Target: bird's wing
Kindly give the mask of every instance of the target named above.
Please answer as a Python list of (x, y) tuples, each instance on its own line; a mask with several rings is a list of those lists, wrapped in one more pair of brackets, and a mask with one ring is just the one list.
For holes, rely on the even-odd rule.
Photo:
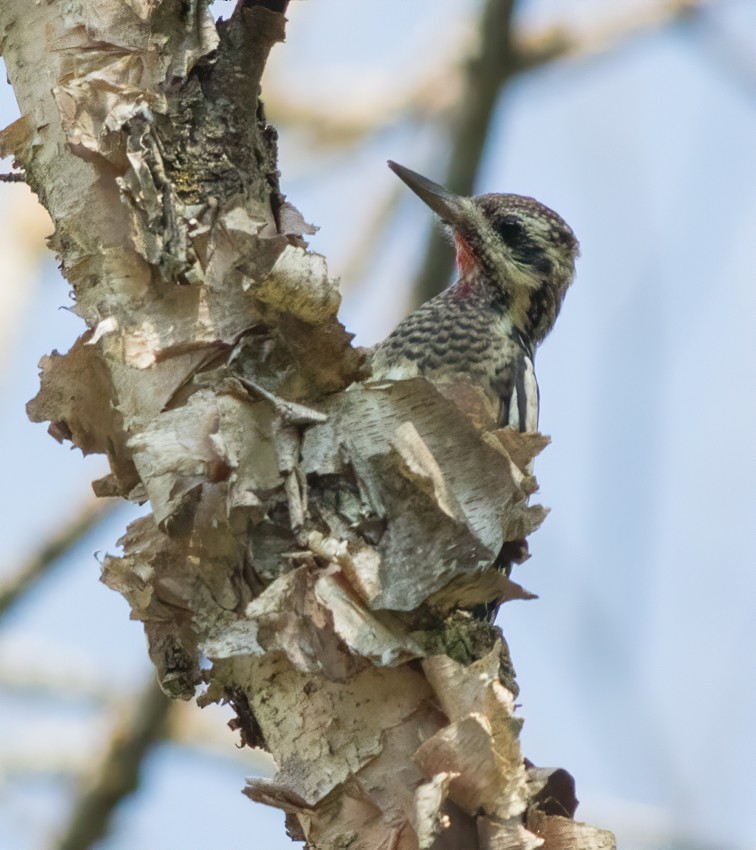
[(538, 431), (539, 391), (534, 369), (533, 361), (529, 354), (522, 352), (509, 361), (505, 367), (497, 372), (494, 388), (499, 398), (499, 410), (498, 423), (501, 427), (508, 426), (522, 432)]

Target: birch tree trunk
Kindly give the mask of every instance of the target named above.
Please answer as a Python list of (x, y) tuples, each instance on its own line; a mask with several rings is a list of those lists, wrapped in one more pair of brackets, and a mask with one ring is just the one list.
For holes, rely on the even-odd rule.
[(1, 134), (2, 152), (11, 152), (56, 223), (52, 242), (87, 329), (65, 356), (55, 352), (41, 361), (41, 391), (28, 407), (33, 421), (49, 421), (52, 436), (109, 457), (111, 474), (94, 483), (96, 493), (150, 503), (152, 514), (131, 524), (122, 540), (123, 556), (106, 558), (102, 580), (125, 596), (144, 626), (161, 686), (173, 698), (230, 702), (244, 744), (268, 748), (280, 768), (274, 781), (250, 780), (247, 795), (287, 811), (290, 834), (313, 848), (533, 848), (612, 847), (611, 835), (575, 823), (571, 780), (565, 772), (529, 769), (520, 754), (513, 674), (501, 632), (467, 613), (475, 604), (527, 597), (526, 591), (489, 565), (504, 542), (523, 540), (546, 514), (527, 502), (536, 485), (529, 468), (546, 439), (497, 429), (484, 400), (470, 386), (434, 387), (423, 380), (366, 385), (365, 359), (337, 318), (340, 296), (322, 257), (307, 252), (304, 237), (312, 231), (279, 191), (275, 130), (266, 123), (258, 92), (268, 52), (284, 36), (284, 0), (240, 0), (229, 21), (215, 25), (204, 0), (73, 0), (48, 4), (1, 0), (3, 54), (23, 116)]

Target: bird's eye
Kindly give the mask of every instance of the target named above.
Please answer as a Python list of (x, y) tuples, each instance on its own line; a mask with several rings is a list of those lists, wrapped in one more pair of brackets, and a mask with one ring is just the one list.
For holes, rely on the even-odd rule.
[(516, 218), (512, 216), (506, 216), (499, 221), (496, 226), (496, 230), (503, 240), (510, 246), (514, 246), (522, 242), (524, 235), (524, 230), (520, 221)]
[(497, 232), (510, 249), (514, 258), (520, 263), (532, 266), (541, 273), (548, 274), (551, 268), (551, 262), (545, 257), (543, 247), (536, 242), (526, 231), (520, 220), (513, 216), (504, 216), (496, 225)]

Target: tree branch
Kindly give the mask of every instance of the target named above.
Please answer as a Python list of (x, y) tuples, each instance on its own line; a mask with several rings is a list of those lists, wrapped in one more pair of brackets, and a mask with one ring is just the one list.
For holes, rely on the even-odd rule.
[[(56, 229), (54, 244), (89, 329), (66, 354), (43, 358), (40, 392), (27, 409), (34, 420), (50, 420), (52, 435), (108, 457), (112, 473), (96, 484), (97, 492), (149, 503), (153, 513), (130, 524), (122, 540), (123, 556), (104, 560), (103, 581), (123, 594), (144, 626), (162, 689), (172, 697), (189, 700), (206, 684), (202, 701), (231, 703), (243, 743), (268, 748), (279, 767), (274, 781), (251, 781), (248, 796), (286, 810), (291, 831), (312, 847), (411, 850), (503, 847), (530, 850), (540, 842), (524, 821), (532, 817), (540, 834), (553, 823), (538, 796), (549, 780), (532, 776), (521, 758), (512, 666), (500, 630), (470, 615), (477, 606), (531, 596), (491, 564), (504, 543), (523, 539), (538, 527), (546, 511), (528, 502), (536, 487), (530, 465), (547, 440), (499, 428), (485, 396), (467, 385), (434, 386), (423, 380), (358, 384), (369, 375), (337, 316), (340, 297), (322, 258), (305, 250), (309, 227), (279, 193), (275, 133), (266, 122), (258, 94), (266, 57), (285, 30), (279, 5), (239, 2), (230, 20), (216, 27), (204, 3), (99, 0), (62, 13), (59, 4), (0, 4), (6, 63), (23, 116), (0, 136), (1, 147), (12, 152), (51, 213)], [(511, 3), (488, 4), (486, 39), (508, 46)], [(512, 60), (487, 44), (478, 62), (506, 75)], [(486, 86), (480, 100), (490, 111), (496, 91)], [(466, 118), (485, 127), (480, 104)], [(469, 126), (468, 146), (483, 144)]]

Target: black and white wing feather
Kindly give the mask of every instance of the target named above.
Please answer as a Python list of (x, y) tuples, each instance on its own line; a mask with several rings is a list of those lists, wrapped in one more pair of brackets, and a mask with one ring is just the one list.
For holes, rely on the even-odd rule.
[(498, 424), (502, 427), (509, 426), (521, 432), (537, 431), (539, 412), (539, 391), (532, 358), (528, 353), (523, 351), (515, 357), (508, 360), (506, 364), (499, 369), (494, 384), (494, 388), (499, 398), (499, 407)]

